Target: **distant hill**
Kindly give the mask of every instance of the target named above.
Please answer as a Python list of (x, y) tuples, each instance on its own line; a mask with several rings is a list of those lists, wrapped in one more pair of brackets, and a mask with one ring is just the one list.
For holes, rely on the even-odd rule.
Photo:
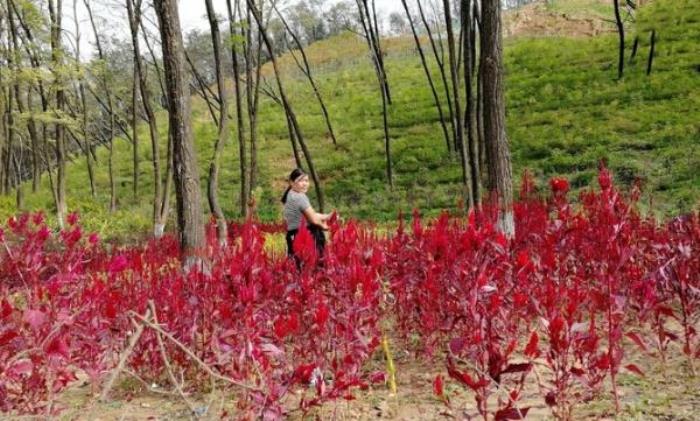
[[(644, 207), (653, 199), (652, 209), (660, 215), (675, 214), (697, 208), (700, 197), (700, 10), (695, 0), (653, 0), (637, 11), (635, 23), (628, 29), (628, 56), (635, 36), (639, 37), (637, 57), (628, 60), (624, 80), (616, 81), (617, 36), (611, 31), (612, 7), (596, 0), (562, 0), (508, 12), (504, 19), (508, 37), (505, 48), (508, 133), (516, 178), (529, 168), (541, 182), (552, 176), (567, 176), (575, 189), (591, 184), (599, 161), (605, 159), (619, 181), (628, 186), (638, 176), (645, 187)], [(415, 207), (432, 216), (442, 209), (455, 209), (460, 190), (460, 168), (457, 160), (448, 156), (426, 80), (411, 38), (385, 38), (387, 72), (394, 100), (389, 119), (396, 176), (394, 192), (386, 188), (380, 101), (365, 42), (350, 33), (310, 45), (307, 51), (334, 124), (340, 147), (335, 149), (326, 134), (319, 107), (309, 86), (289, 56), (281, 57), (285, 83), (318, 168), (330, 207), (338, 208), (346, 217), (380, 220), (394, 219), (399, 211), (408, 212)], [(69, 205), (84, 213), (88, 227), (112, 235), (149, 231), (151, 166), (141, 164), (141, 197), (131, 197), (131, 152), (127, 142), (118, 140), (116, 154), (120, 209), (113, 218), (107, 214), (108, 188), (105, 151), (100, 151), (98, 179), (99, 201), (87, 200), (86, 169), (81, 159), (69, 166)], [(282, 109), (271, 100), (263, 96), (260, 114), (260, 186), (256, 193), (262, 220), (279, 220), (279, 197), (284, 186), (284, 178), (294, 166)], [(226, 148), (220, 178), (222, 204), (226, 213), (233, 218), (237, 208), (238, 187), (236, 130), (232, 126), (232, 136)], [(202, 176), (213, 147), (216, 130), (201, 99), (193, 99), (193, 121)], [(27, 207), (49, 209), (52, 205), (47, 186), (44, 191), (27, 196)], [(657, 43), (652, 75), (645, 76), (651, 29), (656, 29)], [(12, 198), (0, 198), (0, 216), (15, 213)], [(165, 141), (166, 114), (162, 113), (161, 132)], [(272, 82), (269, 69), (264, 69), (265, 78)], [(144, 146), (142, 158), (146, 161), (149, 153)], [(148, 139), (145, 126), (142, 139)]]

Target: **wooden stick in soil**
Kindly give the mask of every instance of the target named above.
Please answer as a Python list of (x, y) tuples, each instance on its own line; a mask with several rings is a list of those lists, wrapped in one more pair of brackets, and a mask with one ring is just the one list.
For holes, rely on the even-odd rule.
[[(171, 365), (167, 355), (161, 334), (156, 331), (156, 336), (160, 351), (161, 356), (166, 367), (169, 379), (177, 391), (179, 395), (189, 408), (192, 414), (196, 414), (196, 409), (183, 392), (182, 387), (173, 374)], [(153, 300), (149, 300), (148, 303), (154, 323), (159, 325), (156, 308)]]
[[(111, 389), (119, 374), (123, 369), (126, 361), (133, 351), (135, 346), (143, 332), (145, 326), (142, 322), (138, 326), (135, 332), (131, 336), (127, 347), (122, 354), (116, 368), (111, 372), (110, 376), (101, 393), (99, 399), (101, 402), (105, 402)], [(147, 310), (144, 316), (131, 312), (136, 315), (143, 321), (147, 323), (151, 316), (150, 310)]]

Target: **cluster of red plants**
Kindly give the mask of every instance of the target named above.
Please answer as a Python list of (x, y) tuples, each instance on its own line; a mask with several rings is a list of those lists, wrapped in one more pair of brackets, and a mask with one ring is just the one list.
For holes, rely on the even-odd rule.
[[(53, 235), (40, 214), (11, 218), (0, 235), (0, 403), (3, 412), (52, 414), (61, 408), (53, 407), (54, 397), (73, 380), (81, 369), (98, 392), (124, 353), (139, 321), (149, 320), (176, 340), (165, 339), (156, 329), (146, 328), (127, 356), (126, 369), (148, 383), (168, 383), (167, 371), (185, 379), (184, 386), (193, 390), (209, 385), (213, 374), (234, 390), (239, 414), (277, 419), (293, 404), (303, 411), (328, 399), (348, 397), (351, 387), (366, 387), (371, 376), (363, 372), (363, 362), (371, 356), (380, 341), (379, 321), (382, 293), (378, 273), (384, 258), (379, 243), (351, 223), (341, 227), (334, 225), (332, 243), (320, 265), (307, 232), (298, 236), (299, 253), (303, 260), (300, 271), (292, 260), (270, 257), (265, 253), (263, 235), (255, 224), (245, 224), (227, 247), (220, 247), (214, 234), (209, 237), (207, 270), (195, 270), (184, 276), (176, 257), (180, 252), (172, 236), (142, 246), (106, 251), (95, 235), (84, 236), (74, 214), (67, 229)], [(305, 390), (300, 401), (288, 392), (297, 386)]]
[[(514, 239), (508, 240), (490, 223), (496, 218), (486, 207), (480, 215), (470, 214), (468, 221), (450, 219), (445, 215), (426, 228), (415, 214), (411, 233), (406, 233), (402, 225), (387, 247), (387, 277), (396, 300), (396, 326), (405, 339), (419, 334), (423, 353), (444, 355), (448, 376), (474, 392), (478, 411), (486, 419), (521, 419), (530, 408), (519, 404), (526, 381), (531, 377), (556, 419), (571, 419), (575, 405), (597, 397), (604, 389), (604, 380), (610, 379), (612, 398), (619, 411), (617, 376), (622, 368), (642, 376), (642, 368), (625, 362), (626, 343), (649, 353), (654, 343), (662, 357), (670, 341), (678, 341), (692, 369), (692, 359), (700, 356), (700, 349), (695, 328), (700, 314), (700, 218), (692, 214), (664, 224), (640, 216), (634, 207), (640, 193), (636, 186), (626, 198), (612, 185), (610, 172), (603, 167), (598, 175), (600, 189), (583, 191), (575, 208), (567, 199), (568, 181), (553, 178), (548, 198), (539, 197), (529, 176), (524, 177), (519, 200), (514, 207), (517, 231)], [(442, 375), (435, 379), (435, 392), (445, 400)], [(667, 326), (671, 318), (683, 328), (675, 333)], [(643, 332), (656, 332), (653, 338)]]
[[(304, 411), (327, 400), (352, 397), (350, 389), (384, 381), (384, 373), (367, 373), (366, 363), (380, 345), (382, 323), (393, 323), (399, 336), (420, 339), (419, 355), (443, 359), (448, 377), (474, 392), (478, 412), (486, 419), (521, 419), (530, 408), (522, 402), (525, 386), (534, 383), (556, 418), (569, 419), (576, 405), (600, 395), (608, 378), (617, 404), (617, 376), (622, 368), (641, 375), (643, 369), (625, 360), (631, 345), (664, 358), (674, 342), (688, 357), (689, 364), (700, 355), (700, 345), (695, 328), (700, 316), (700, 217), (690, 215), (661, 224), (634, 211), (638, 190), (625, 198), (613, 185), (606, 169), (599, 174), (600, 188), (583, 192), (576, 207), (567, 201), (568, 183), (562, 179), (552, 180), (549, 197), (540, 197), (527, 176), (514, 209), (517, 229), (515, 238), (509, 240), (493, 226), (494, 214), (487, 208), (462, 220), (444, 215), (426, 226), (415, 213), (410, 230), (402, 222), (394, 235), (384, 239), (352, 222), (332, 225), (329, 246), (320, 260), (309, 233), (303, 230), (294, 242), (301, 263), (266, 253), (262, 226), (251, 222), (232, 226), (230, 242), (222, 247), (210, 229), (205, 265), (184, 275), (178, 262), (179, 248), (174, 238), (168, 237), (137, 247), (107, 249), (94, 234), (84, 235), (74, 214), (66, 229), (53, 234), (39, 214), (12, 217), (0, 231), (0, 412), (54, 414), (56, 395), (83, 371), (96, 392), (101, 390), (125, 355), (125, 371), (149, 383), (168, 384), (186, 392), (205, 389), (216, 380), (230, 389), (239, 416), (278, 419), (294, 408)], [(441, 374), (434, 381), (435, 393), (449, 404)]]

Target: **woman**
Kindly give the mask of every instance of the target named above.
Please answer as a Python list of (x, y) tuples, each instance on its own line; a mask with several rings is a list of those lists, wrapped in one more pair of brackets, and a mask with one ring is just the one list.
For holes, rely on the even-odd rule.
[(326, 222), (332, 216), (328, 214), (318, 213), (312, 208), (309, 200), (306, 194), (309, 187), (309, 176), (298, 168), (293, 170), (289, 176), (288, 181), (289, 185), (281, 199), (284, 204), (284, 217), (287, 227), (286, 241), (287, 241), (288, 256), (294, 256), (293, 247), (294, 239), (301, 225), (302, 217), (306, 219), (306, 226), (314, 239), (319, 258), (322, 257), (325, 244), (325, 236), (323, 231), (328, 229)]

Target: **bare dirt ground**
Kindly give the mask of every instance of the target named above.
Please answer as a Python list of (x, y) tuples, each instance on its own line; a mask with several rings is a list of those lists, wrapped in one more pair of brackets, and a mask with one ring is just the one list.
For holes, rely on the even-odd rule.
[(505, 12), (503, 17), (504, 37), (532, 36), (530, 37), (548, 36), (592, 37), (607, 32), (615, 31), (612, 21), (607, 21), (597, 14), (594, 10), (586, 11), (569, 12), (552, 10), (543, 1), (539, 1), (522, 7), (512, 11)]

